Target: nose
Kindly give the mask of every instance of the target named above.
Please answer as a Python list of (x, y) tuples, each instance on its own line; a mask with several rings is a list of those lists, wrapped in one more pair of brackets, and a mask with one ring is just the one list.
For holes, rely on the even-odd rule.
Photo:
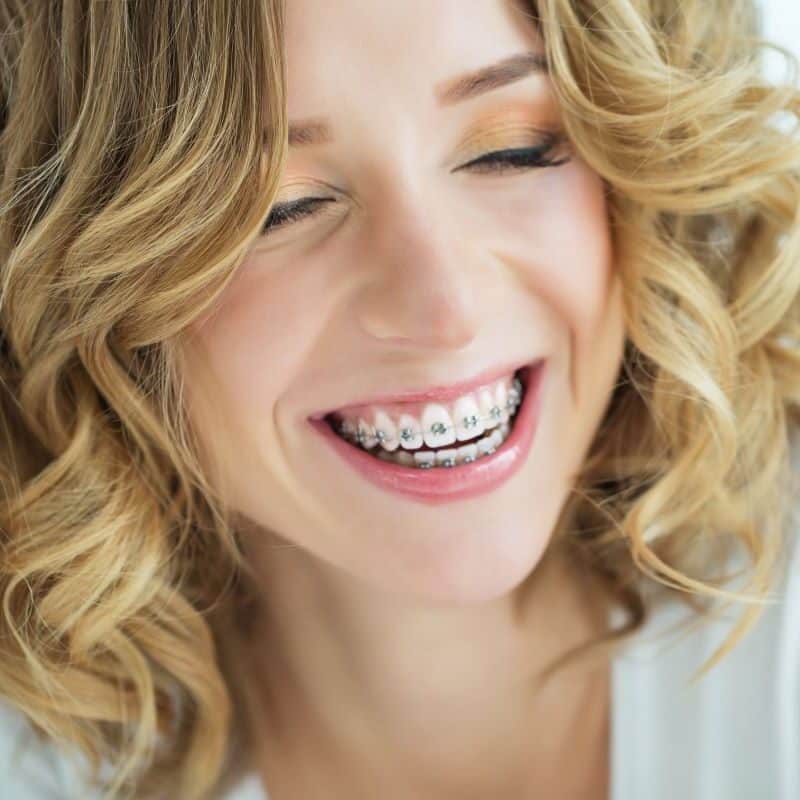
[(370, 220), (368, 255), (368, 269), (374, 277), (361, 291), (357, 303), (356, 317), (361, 328), (367, 335), (384, 343), (427, 349), (462, 349), (470, 344), (478, 332), (478, 308), (473, 269), (474, 255), (470, 256), (466, 243), (466, 232), (457, 231), (451, 221), (431, 213), (423, 198), (406, 195), (404, 199), (390, 203), (386, 193), (381, 200), (381, 213)]

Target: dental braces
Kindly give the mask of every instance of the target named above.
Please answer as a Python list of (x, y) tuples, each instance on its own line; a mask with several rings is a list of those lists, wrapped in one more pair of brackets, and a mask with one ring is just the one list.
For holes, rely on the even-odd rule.
[[(377, 440), (370, 448), (386, 440), (388, 433), (373, 426), (367, 428), (359, 426), (356, 432), (346, 420), (341, 420), (337, 426), (338, 432), (347, 438), (354, 439), (358, 444), (368, 450), (365, 443), (371, 439)], [(477, 427), (479, 422), (500, 421), (503, 409), (496, 404), (491, 407), (487, 417), (479, 417), (475, 415), (471, 415), (462, 419), (463, 427), (467, 429)], [(507, 394), (506, 410), (512, 415), (521, 401), (523, 388), (520, 379), (515, 377)], [(450, 430), (455, 430), (456, 425), (448, 426), (438, 420), (429, 427), (430, 434), (441, 435)], [(404, 427), (399, 430), (398, 435), (404, 441), (410, 441), (415, 437), (413, 428)], [(452, 466), (445, 463), (444, 466)]]

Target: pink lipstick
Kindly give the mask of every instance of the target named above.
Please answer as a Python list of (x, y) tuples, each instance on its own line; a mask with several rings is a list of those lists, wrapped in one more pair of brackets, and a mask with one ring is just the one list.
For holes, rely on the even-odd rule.
[(483, 456), (472, 463), (464, 463), (451, 467), (438, 467), (426, 469), (383, 461), (359, 447), (346, 441), (334, 432), (327, 420), (313, 417), (308, 420), (346, 464), (371, 483), (381, 488), (424, 504), (433, 505), (479, 496), (501, 486), (524, 464), (531, 448), (537, 426), (542, 399), (542, 386), (548, 362), (543, 359), (533, 365), (524, 368), (517, 373), (524, 388), (522, 403), (513, 418), (511, 429), (507, 437), (494, 452)]

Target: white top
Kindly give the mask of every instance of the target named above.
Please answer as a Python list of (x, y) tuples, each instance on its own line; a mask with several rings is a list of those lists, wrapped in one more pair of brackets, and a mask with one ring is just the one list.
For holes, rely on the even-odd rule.
[[(766, 607), (755, 627), (694, 686), (688, 680), (724, 639), (743, 609), (735, 603), (722, 618), (688, 629), (663, 635), (695, 612), (678, 602), (655, 607), (648, 620), (612, 661), (611, 706), (611, 800), (715, 800), (800, 799), (800, 541), (800, 504), (787, 522), (786, 558), (772, 594), (776, 602)], [(22, 715), (0, 701), (0, 799), (5, 800), (85, 800), (94, 797), (76, 780), (75, 763), (51, 745), (38, 746)], [(252, 773), (244, 777), (222, 800), (269, 800), (258, 776)], [(800, 436), (791, 451), (796, 471), (800, 468)], [(728, 588), (744, 588), (744, 580), (736, 580)]]

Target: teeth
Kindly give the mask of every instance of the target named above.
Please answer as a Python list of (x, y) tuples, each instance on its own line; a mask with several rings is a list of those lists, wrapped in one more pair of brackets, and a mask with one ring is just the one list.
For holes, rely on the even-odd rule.
[(398, 427), (398, 434), (401, 447), (409, 450), (421, 447), (423, 443), (422, 428), (420, 424), (415, 417), (407, 414), (403, 414), (399, 416)]
[(495, 445), (492, 443), (494, 434), (494, 431), (492, 434), (478, 441), (476, 444), (479, 456), (489, 454), (494, 451)]
[(416, 465), (418, 467), (426, 468), (433, 467), (435, 462), (435, 453), (428, 451), (413, 452), (413, 458)]
[(436, 464), (446, 467), (452, 467), (456, 465), (457, 461), (457, 449), (446, 449), (444, 450), (440, 450), (436, 452)]
[(480, 390), (478, 397), (478, 402), (481, 414), (484, 421), (484, 431), (497, 426), (499, 421), (500, 411), (497, 407), (495, 398), (492, 392), (485, 388)]
[(495, 390), (495, 398), (496, 404), (500, 409), (500, 414), (499, 421), (502, 423), (508, 422), (509, 416), (507, 405), (508, 399), (506, 387), (504, 383), (499, 383)]
[(340, 434), (346, 438), (350, 439), (355, 438), (356, 431), (355, 427), (352, 422), (346, 419), (339, 421), (338, 430)]
[[(476, 442), (456, 448), (448, 448), (441, 450), (420, 450), (410, 453), (398, 447), (393, 453), (380, 447), (372, 452), (376, 456), (382, 461), (420, 469), (442, 468), (453, 467), (463, 464), (468, 464), (495, 452), (509, 435), (511, 428), (508, 422), (501, 422), (492, 431)], [(365, 441), (377, 438), (369, 433), (368, 426), (362, 426), (362, 430), (366, 430)]]
[(396, 427), (389, 415), (380, 410), (375, 413), (374, 417), (375, 435), (384, 450), (391, 452), (395, 451), (399, 445), (398, 432)]
[(477, 441), (457, 448), (449, 448), (433, 450), (419, 450), (412, 453), (399, 448), (394, 453), (377, 447), (372, 453), (380, 460), (405, 466), (425, 469), (434, 468), (446, 468), (471, 463), (486, 455), (493, 454), (508, 436), (510, 432), (510, 423), (501, 423), (493, 430)]
[(478, 456), (478, 449), (476, 443), (471, 443), (473, 444), (465, 445), (457, 449), (457, 459), (459, 463), (468, 463), (475, 460)]
[[(506, 379), (459, 398), (451, 405), (436, 403), (420, 404), (403, 413), (394, 408), (366, 408), (349, 418), (334, 417), (331, 421), (334, 428), (341, 436), (375, 455), (384, 461), (417, 468), (448, 467), (470, 463), (495, 451), (509, 434), (511, 420), (522, 400), (524, 388), (518, 377), (510, 381)], [(453, 448), (446, 447), (483, 436), (470, 444)]]
[(453, 422), (446, 407), (436, 403), (431, 403), (425, 406), (422, 416), (422, 425), (424, 441), (427, 446), (433, 449), (438, 448), (454, 443), (456, 439)]
[(357, 438), (360, 444), (367, 449), (374, 447), (378, 440), (374, 435), (374, 431), (365, 420), (359, 418), (357, 425)]
[(407, 452), (403, 450), (399, 450), (390, 456), (392, 460), (404, 466), (410, 467), (415, 466), (415, 460), (413, 454)]
[(476, 401), (472, 396), (466, 396), (458, 399), (454, 406), (454, 417), (456, 425), (455, 435), (458, 441), (465, 441), (483, 433), (484, 429), (480, 407)]

